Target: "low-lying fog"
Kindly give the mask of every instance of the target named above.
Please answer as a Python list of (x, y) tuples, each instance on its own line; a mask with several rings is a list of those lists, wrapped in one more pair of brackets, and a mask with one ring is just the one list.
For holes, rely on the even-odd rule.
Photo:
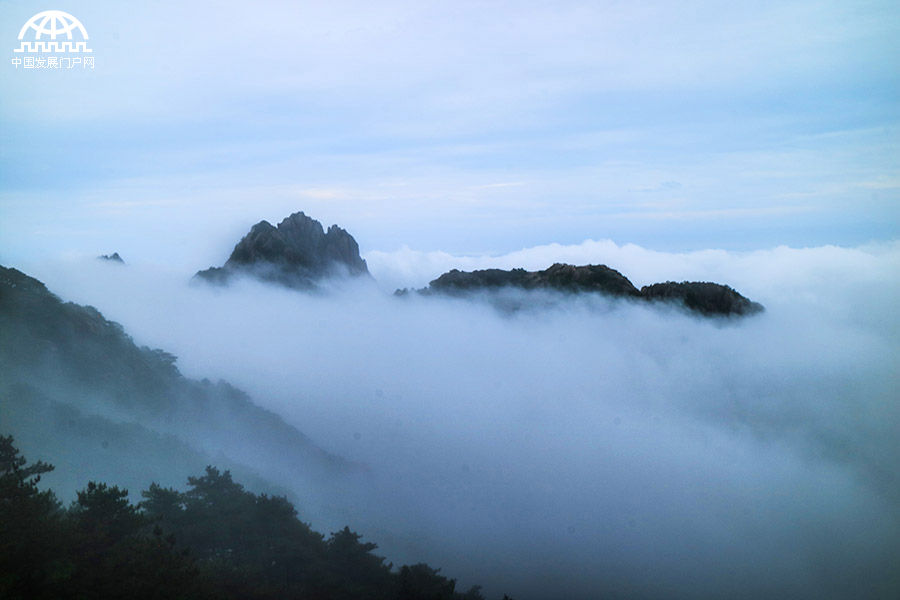
[[(194, 269), (172, 271), (134, 261), (127, 267), (92, 260), (62, 265), (13, 265), (39, 278), (64, 299), (96, 306), (107, 318), (121, 322), (138, 343), (166, 349), (179, 357), (178, 365), (188, 377), (227, 380), (249, 392), (256, 402), (281, 414), (325, 449), (369, 465), (370, 471), (333, 493), (333, 515), (300, 514), (322, 532), (349, 523), (395, 562), (424, 561), (459, 579), (461, 589), (480, 582), (489, 596), (507, 593), (519, 600), (543, 598), (650, 597), (894, 597), (900, 588), (900, 411), (898, 390), (900, 243), (856, 248), (777, 249), (741, 254), (716, 251), (668, 255), (602, 241), (572, 247), (548, 246), (501, 257), (461, 258), (403, 250), (366, 256), (379, 285), (347, 285), (317, 297), (245, 280), (225, 290), (188, 283)], [(669, 309), (585, 297), (546, 308), (503, 315), (485, 303), (450, 299), (389, 296), (394, 287), (420, 287), (450, 267), (522, 266), (542, 269), (556, 261), (609, 264), (640, 285), (669, 279), (724, 282), (767, 307), (764, 314), (738, 321), (704, 320)]]

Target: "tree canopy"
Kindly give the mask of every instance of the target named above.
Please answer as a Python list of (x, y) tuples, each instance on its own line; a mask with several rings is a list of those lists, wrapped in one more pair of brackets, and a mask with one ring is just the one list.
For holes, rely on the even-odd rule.
[(63, 507), (52, 491), (39, 489), (40, 476), (54, 468), (44, 462), (28, 463), (15, 447), (13, 437), (0, 437), (0, 598), (13, 600), (54, 599), (283, 599), (484, 600), (477, 585), (463, 594), (455, 591), (456, 582), (423, 563), (396, 568), (374, 553), (378, 546), (346, 527), (326, 538), (298, 518), (296, 508), (284, 497), (250, 493), (226, 471), (209, 466), (202, 475), (189, 478), (186, 492), (151, 484), (137, 505), (130, 503), (127, 490), (100, 482), (88, 482), (68, 509)]

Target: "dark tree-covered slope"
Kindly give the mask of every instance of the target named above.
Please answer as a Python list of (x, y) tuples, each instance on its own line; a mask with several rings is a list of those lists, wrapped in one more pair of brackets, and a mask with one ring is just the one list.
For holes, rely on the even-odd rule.
[(748, 315), (763, 311), (762, 305), (750, 300), (728, 286), (707, 282), (665, 282), (642, 287), (641, 294), (644, 299), (652, 301), (664, 301), (681, 303), (686, 308), (704, 315)]
[(396, 569), (375, 553), (377, 544), (361, 541), (361, 536), (346, 527), (326, 537), (299, 519), (294, 505), (284, 496), (251, 493), (233, 479), (230, 472), (207, 466), (203, 475), (188, 477), (188, 491), (151, 484), (138, 505), (131, 503), (127, 489), (90, 480), (66, 509), (51, 491), (39, 486), (41, 477), (55, 469), (46, 462), (28, 463), (9, 436), (0, 435), (0, 598), (7, 600), (150, 600), (188, 599), (193, 600), (352, 600), (485, 600), (476, 586), (464, 594), (455, 591), (456, 582), (423, 563)]
[(428, 291), (451, 293), (482, 289), (509, 287), (516, 287), (524, 289), (551, 289), (569, 292), (598, 292), (614, 296), (623, 296), (638, 297), (640, 293), (627, 278), (617, 271), (604, 265), (577, 266), (557, 263), (542, 271), (531, 272), (523, 269), (515, 269), (509, 270), (493, 269), (464, 272), (454, 269), (429, 283)]

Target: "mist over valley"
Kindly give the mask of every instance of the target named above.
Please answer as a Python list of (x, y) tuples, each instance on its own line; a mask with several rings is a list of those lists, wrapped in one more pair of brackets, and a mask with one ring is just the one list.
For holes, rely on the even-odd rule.
[[(643, 277), (637, 284), (682, 277), (726, 281), (767, 308), (749, 317), (706, 317), (673, 303), (644, 303), (613, 295), (506, 287), (459, 296), (394, 296), (378, 285), (379, 271), (409, 274), (402, 283), (412, 288), (437, 277), (440, 261), (410, 260), (411, 250), (369, 256), (373, 278), (323, 278), (312, 293), (249, 276), (235, 277), (225, 286), (193, 282), (187, 273), (133, 260), (126, 264), (90, 259), (31, 265), (28, 270), (62, 298), (95, 307), (140, 343), (166, 352), (141, 351), (169, 387), (162, 395), (142, 387), (135, 371), (113, 377), (122, 387), (97, 387), (127, 359), (73, 333), (58, 354), (62, 363), (80, 355), (84, 365), (16, 363), (4, 403), (4, 416), (29, 456), (65, 465), (75, 472), (143, 489), (153, 480), (176, 486), (206, 461), (235, 471), (251, 489), (289, 494), (303, 517), (321, 532), (348, 526), (378, 542), (380, 551), (397, 564), (427, 561), (469, 585), (519, 598), (790, 596), (799, 597), (879, 597), (897, 588), (900, 488), (893, 465), (900, 456), (896, 386), (898, 328), (893, 309), (900, 253), (895, 243), (869, 247), (668, 254), (587, 241), (580, 246), (533, 248), (509, 257), (459, 257), (457, 265), (482, 268), (582, 258), (585, 264), (610, 264)], [(524, 310), (497, 310), (497, 294)], [(24, 343), (19, 335), (3, 339), (7, 353)], [(76, 483), (45, 477), (70, 495)], [(169, 416), (153, 412), (164, 396)]]

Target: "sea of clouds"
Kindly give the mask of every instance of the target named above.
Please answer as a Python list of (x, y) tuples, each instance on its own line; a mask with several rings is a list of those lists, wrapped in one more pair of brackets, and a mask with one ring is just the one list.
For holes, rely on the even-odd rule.
[[(603, 240), (572, 246), (547, 245), (499, 256), (459, 256), (406, 249), (365, 254), (377, 283), (336, 283), (324, 293), (311, 295), (245, 280), (225, 289), (190, 283), (190, 274), (139, 261), (124, 267), (93, 260), (15, 266), (42, 280), (63, 299), (96, 306), (108, 318), (122, 323), (137, 343), (166, 349), (179, 357), (178, 366), (189, 377), (223, 378), (249, 392), (256, 402), (279, 413), (325, 449), (368, 465), (368, 470), (321, 491), (323, 506), (298, 507), (302, 517), (324, 532), (349, 524), (396, 563), (426, 561), (467, 586), (479, 582), (490, 596), (507, 593), (518, 599), (622, 597), (675, 598), (801, 598), (892, 597), (900, 591), (900, 488), (899, 320), (895, 310), (900, 291), (900, 242), (856, 247), (778, 248), (742, 253), (713, 250), (670, 254)], [(554, 262), (608, 264), (640, 286), (659, 281), (702, 280), (727, 284), (766, 307), (765, 313), (741, 320), (704, 319), (670, 308), (586, 296), (509, 314), (479, 300), (390, 295), (395, 288), (420, 287), (450, 268), (522, 267), (541, 270)]]

